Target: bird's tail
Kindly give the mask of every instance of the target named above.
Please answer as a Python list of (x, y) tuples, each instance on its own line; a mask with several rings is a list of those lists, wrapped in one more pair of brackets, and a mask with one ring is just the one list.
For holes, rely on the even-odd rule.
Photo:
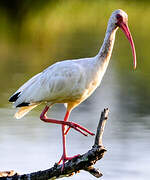
[(26, 106), (19, 108), (19, 110), (15, 113), (14, 117), (17, 119), (19, 119), (26, 115), (26, 114), (38, 105), (40, 104), (33, 104), (35, 105)]

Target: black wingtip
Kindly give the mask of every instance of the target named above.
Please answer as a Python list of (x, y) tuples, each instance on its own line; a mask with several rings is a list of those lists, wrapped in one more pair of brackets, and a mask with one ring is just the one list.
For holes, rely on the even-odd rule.
[(10, 97), (9, 102), (14, 102), (18, 99), (19, 95), (21, 92), (19, 92), (14, 95)]
[(15, 107), (20, 107), (29, 106), (30, 103), (29, 103), (24, 102), (20, 104)]

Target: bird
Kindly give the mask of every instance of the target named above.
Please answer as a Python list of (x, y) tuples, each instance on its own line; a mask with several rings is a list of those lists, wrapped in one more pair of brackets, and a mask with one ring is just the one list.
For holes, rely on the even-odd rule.
[[(40, 116), (41, 120), (47, 123), (51, 123), (60, 124), (62, 127), (62, 134), (63, 154), (57, 164), (61, 164), (62, 161), (62, 169), (64, 168), (65, 162), (77, 156), (68, 157), (66, 149), (66, 136), (71, 128), (77, 131), (86, 136), (95, 134), (84, 127), (76, 123), (69, 120), (69, 116), (72, 110), (89, 97), (95, 90), (99, 86), (107, 68), (110, 60), (114, 44), (115, 38), (116, 33), (119, 28), (123, 31), (130, 43), (132, 51), (133, 56), (133, 60), (134, 70), (136, 67), (136, 53), (134, 44), (128, 25), (128, 17), (127, 13), (120, 9), (116, 9), (118, 10), (113, 11), (109, 19), (104, 40), (100, 49), (98, 53), (93, 57), (76, 59), (70, 60), (66, 60), (58, 62), (50, 66), (43, 71), (34, 76), (30, 79), (17, 90), (9, 99), (10, 102), (12, 102), (14, 107), (19, 108), (15, 115), (17, 119), (21, 118), (34, 108), (40, 104), (45, 103), (46, 105)], [(66, 107), (66, 112), (65, 116), (63, 120), (52, 119), (47, 117), (47, 111), (56, 103), (63, 103)]]

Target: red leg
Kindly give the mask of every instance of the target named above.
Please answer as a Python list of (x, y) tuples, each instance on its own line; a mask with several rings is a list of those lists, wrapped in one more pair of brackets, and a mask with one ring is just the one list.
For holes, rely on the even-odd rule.
[[(41, 114), (40, 117), (40, 119), (43, 121), (49, 123), (61, 124), (66, 125), (74, 129), (84, 135), (87, 136), (87, 135), (86, 133), (87, 133), (91, 135), (93, 136), (95, 134), (89, 131), (89, 130), (78, 124), (73, 122), (68, 122), (59, 120), (51, 119), (47, 118), (46, 114), (49, 108), (47, 105)], [(70, 115), (66, 113), (66, 114), (65, 118), (66, 117)], [(85, 133), (83, 131), (87, 132)]]
[[(58, 163), (59, 164), (60, 164), (62, 160), (63, 165), (62, 163), (62, 169), (61, 169), (63, 172), (65, 162), (68, 160), (70, 160), (75, 157), (79, 156), (80, 155), (76, 155), (72, 157), (68, 157), (67, 155), (66, 146), (66, 142), (65, 127), (67, 125), (62, 125), (62, 133), (63, 147), (63, 154), (61, 158)], [(64, 119), (65, 122), (68, 121), (69, 116), (70, 112), (68, 111), (67, 111), (65, 116)]]
[[(65, 125), (62, 125), (62, 133), (63, 147), (63, 154), (59, 162), (61, 163), (61, 159), (63, 163), (62, 165), (62, 169), (63, 171), (65, 161), (67, 160), (67, 156), (66, 153), (67, 155), (66, 150), (66, 137), (64, 133), (65, 131)], [(68, 111), (67, 110), (65, 117), (64, 118), (64, 122), (66, 122), (68, 120), (70, 112)]]
[(43, 122), (51, 123), (62, 124), (62, 130), (63, 146), (63, 154), (61, 158), (58, 163), (58, 164), (62, 163), (60, 162), (63, 161), (62, 167), (62, 171), (64, 169), (64, 165), (66, 161), (78, 156), (78, 155), (71, 157), (67, 157), (66, 148), (66, 135), (69, 130), (68, 131), (69, 127), (65, 133), (65, 127), (66, 125), (70, 127), (71, 128), (73, 128), (84, 135), (88, 136), (87, 135), (87, 134), (82, 131), (84, 131), (90, 134), (90, 135), (94, 135), (94, 134), (85, 128), (81, 126), (76, 123), (72, 122), (67, 122), (67, 121), (69, 117), (70, 112), (68, 111), (67, 110), (66, 114), (64, 118), (64, 121), (57, 120), (53, 119), (48, 119), (46, 115), (47, 112), (49, 108), (47, 105), (41, 114), (40, 117), (41, 120), (45, 121)]

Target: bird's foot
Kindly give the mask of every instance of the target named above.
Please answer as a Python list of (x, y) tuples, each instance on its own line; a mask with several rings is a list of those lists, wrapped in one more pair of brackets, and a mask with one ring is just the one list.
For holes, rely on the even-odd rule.
[(68, 133), (70, 128), (72, 128), (84, 135), (87, 136), (89, 134), (93, 136), (95, 135), (95, 134), (91, 132), (87, 129), (80, 125), (76, 123), (67, 121), (68, 116), (69, 116), (68, 112), (67, 112), (65, 117), (64, 120), (65, 121), (60, 120), (52, 119), (47, 118), (46, 114), (48, 110), (49, 107), (47, 105), (41, 114), (40, 117), (41, 120), (47, 123), (53, 123), (57, 124), (66, 125), (68, 126), (68, 128), (65, 133), (65, 135)]
[(81, 155), (79, 154), (71, 157), (69, 157), (62, 155), (62, 156), (58, 163), (57, 162), (58, 166), (62, 161), (62, 166), (61, 171), (65, 170), (64, 169), (65, 162), (69, 160), (73, 160), (72, 159), (77, 157)]
[(69, 132), (70, 128), (72, 128), (84, 135), (87, 136), (88, 136), (88, 134), (92, 135), (92, 136), (96, 135), (90, 131), (82, 126), (76, 123), (72, 122), (65, 122), (67, 126), (68, 125), (69, 126), (65, 133), (65, 135)]

